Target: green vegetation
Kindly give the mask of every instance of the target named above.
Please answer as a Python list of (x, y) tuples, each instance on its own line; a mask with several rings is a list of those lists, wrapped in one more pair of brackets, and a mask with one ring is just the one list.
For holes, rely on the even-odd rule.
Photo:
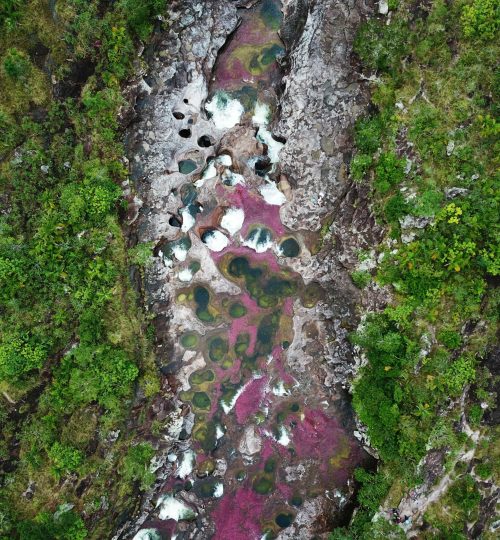
[[(2, 427), (0, 458), (8, 461), (0, 486), (0, 538), (73, 539), (110, 537), (115, 512), (131, 511), (136, 499), (129, 496), (135, 484), (144, 490), (155, 480), (148, 466), (154, 451), (150, 443), (142, 443), (131, 418), (132, 399), (138, 394), (143, 411), (160, 389), (145, 319), (128, 278), (131, 263), (143, 268), (148, 264), (152, 246), (142, 245), (128, 252), (119, 221), (119, 212), (126, 207), (120, 184), (127, 179), (119, 111), (128, 106), (121, 92), (140, 64), (135, 54), (141, 40), (147, 41), (165, 8), (165, 0), (99, 2), (95, 0), (68, 0), (53, 2), (8, 0), (0, 3), (0, 184), (3, 212), (0, 220), (0, 416)], [(32, 497), (22, 495), (32, 489)]]
[[(481, 364), (496, 333), (500, 297), (494, 283), (499, 273), (498, 94), (498, 72), (500, 8), (498, 2), (487, 0), (463, 0), (449, 4), (439, 0), (417, 5), (406, 1), (390, 6), (393, 11), (389, 24), (386, 17), (374, 18), (361, 25), (354, 47), (367, 70), (376, 70), (378, 80), (373, 89), (371, 113), (357, 122), (355, 133), (356, 153), (351, 163), (351, 177), (358, 182), (370, 182), (376, 218), (387, 227), (391, 248), (380, 247), (383, 256), (373, 279), (380, 285), (391, 287), (395, 300), (384, 312), (370, 314), (351, 340), (363, 349), (369, 361), (361, 370), (354, 386), (354, 406), (381, 458), (377, 474), (358, 471), (355, 475), (361, 486), (358, 498), (359, 508), (349, 528), (335, 530), (331, 538), (362, 539), (399, 537), (397, 531), (380, 533), (381, 521), (371, 522), (381, 503), (386, 508), (396, 507), (410, 489), (422, 482), (417, 465), (430, 449), (446, 449), (446, 467), (453, 470), (451, 488), (426, 512), (424, 538), (463, 538), (464, 523), (476, 520), (481, 496), (475, 479), (454, 463), (462, 451), (475, 445), (461, 429), (459, 420), (464, 411), (473, 429), (479, 429), (484, 450), (474, 450), (489, 456), (499, 437), (490, 435), (490, 428), (481, 424), (481, 402), (492, 403), (491, 376)], [(475, 468), (481, 478), (498, 473), (498, 461), (489, 457)], [(370, 277), (355, 271), (351, 278), (361, 288)]]

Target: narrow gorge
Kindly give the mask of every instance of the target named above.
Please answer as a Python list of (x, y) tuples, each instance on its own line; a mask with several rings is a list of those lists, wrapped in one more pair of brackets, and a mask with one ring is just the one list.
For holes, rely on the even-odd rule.
[(154, 242), (155, 263), (146, 273), (144, 285), (149, 309), (156, 316), (157, 354), (172, 389), (173, 403), (169, 416), (171, 448), (158, 470), (165, 481), (156, 487), (156, 509), (144, 513), (138, 539), (166, 532), (183, 537), (241, 540), (251, 538), (310, 538), (328, 533), (336, 524), (344, 524), (353, 493), (351, 477), (354, 467), (368, 464), (370, 459), (353, 433), (356, 429), (345, 387), (345, 377), (353, 360), (346, 333), (356, 325), (352, 305), (356, 293), (342, 265), (345, 248), (331, 251), (332, 240), (319, 230), (339, 221), (336, 213), (351, 190), (344, 171), (350, 129), (364, 103), (362, 86), (353, 78), (349, 51), (361, 8), (328, 2), (318, 3), (312, 9), (299, 1), (281, 5), (278, 0), (253, 2), (180, 3), (172, 12), (174, 18), (169, 38), (160, 44), (145, 82), (148, 94), (138, 104), (140, 122), (132, 130), (129, 145), (133, 179), (141, 205), (134, 225), (138, 242)]

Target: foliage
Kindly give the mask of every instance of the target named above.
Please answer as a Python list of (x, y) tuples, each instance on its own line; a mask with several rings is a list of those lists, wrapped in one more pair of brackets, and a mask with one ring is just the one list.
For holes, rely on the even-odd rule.
[(63, 508), (53, 515), (45, 512), (38, 514), (34, 520), (25, 520), (20, 523), (18, 529), (20, 540), (46, 540), (50, 538), (61, 540), (84, 540), (87, 536), (87, 531), (81, 518), (71, 510), (67, 510)]
[(142, 443), (137, 445), (130, 447), (123, 461), (122, 472), (123, 476), (129, 481), (138, 481), (142, 490), (149, 488), (154, 481), (155, 476), (149, 469), (150, 462), (155, 453), (153, 447), (147, 443)]
[[(482, 422), (482, 403), (489, 401), (487, 369), (479, 367), (493, 338), (498, 320), (498, 302), (493, 283), (499, 271), (499, 258), (498, 121), (498, 36), (499, 2), (474, 0), (456, 4), (435, 0), (424, 7), (404, 0), (391, 7), (391, 18), (374, 18), (361, 26), (354, 45), (365, 70), (375, 71), (370, 114), (358, 120), (355, 127), (355, 155), (350, 166), (353, 179), (372, 179), (372, 202), (379, 221), (388, 225), (387, 248), (380, 246), (383, 256), (373, 278), (380, 285), (391, 287), (394, 301), (381, 313), (368, 314), (351, 340), (362, 348), (369, 362), (360, 369), (353, 390), (353, 405), (380, 457), (378, 474), (361, 473), (363, 484), (358, 496), (359, 509), (348, 529), (336, 531), (334, 538), (374, 538), (372, 518), (388, 488), (392, 505), (418, 482), (418, 464), (429, 449), (446, 449), (453, 457), (463, 448), (468, 436), (460, 430), (460, 397), (464, 395), (467, 418), (483, 434), (489, 430)], [(463, 538), (464, 522), (474, 522), (480, 495), (471, 477), (460, 477), (425, 517), (430, 537)], [(416, 224), (410, 231), (401, 229), (409, 223)]]
[(351, 274), (351, 278), (353, 282), (358, 288), (362, 289), (368, 285), (368, 284), (371, 280), (371, 276), (369, 272), (367, 271), (359, 270), (357, 271), (353, 271)]
[[(111, 514), (97, 518), (95, 500), (105, 493), (110, 505), (126, 511), (132, 501), (122, 498), (137, 479), (146, 486), (149, 476), (130, 465), (116, 483), (112, 481), (132, 440), (141, 449), (136, 426), (124, 426), (138, 384), (144, 387), (137, 410), (147, 405), (160, 389), (146, 323), (129, 280), (129, 263), (147, 264), (146, 251), (128, 254), (118, 215), (123, 206), (122, 183), (127, 179), (119, 111), (126, 105), (121, 88), (135, 73), (139, 39), (147, 43), (165, 8), (164, 0), (101, 2), (94, 0), (62, 0), (55, 3), (7, 0), (0, 4), (0, 186), (4, 210), (0, 222), (0, 380), (3, 395), (17, 404), (7, 403), (0, 454), (16, 456), (0, 488), (0, 537), (84, 539), (87, 535), (80, 513), (88, 520), (90, 538), (110, 537)], [(36, 483), (36, 494), (31, 500), (21, 495), (32, 480)], [(62, 475), (85, 476), (77, 491), (77, 483), (60, 481)], [(75, 507), (73, 511), (52, 512), (61, 503)], [(111, 445), (108, 433), (121, 434)]]
[(54, 472), (57, 476), (63, 474), (77, 471), (83, 460), (83, 454), (79, 451), (67, 445), (64, 445), (58, 442), (54, 442), (48, 452), (48, 456), (52, 463)]
[(474, 0), (472, 4), (464, 6), (461, 20), (465, 36), (470, 37), (477, 37), (483, 40), (490, 40), (496, 37), (500, 24), (500, 4), (495, 0)]
[(31, 65), (29, 60), (25, 54), (15, 48), (12, 48), (8, 50), (3, 62), (3, 68), (7, 76), (15, 80), (26, 80), (30, 73), (30, 69)]

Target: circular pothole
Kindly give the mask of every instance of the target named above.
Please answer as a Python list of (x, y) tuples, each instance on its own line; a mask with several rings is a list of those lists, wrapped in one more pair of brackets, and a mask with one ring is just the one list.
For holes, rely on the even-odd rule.
[(181, 120), (185, 118), (185, 115), (179, 111), (174, 111), (173, 114), (174, 118), (178, 120)]
[(187, 128), (184, 128), (179, 131), (179, 135), (183, 138), (190, 138), (191, 136), (191, 130)]
[(199, 146), (203, 148), (207, 148), (213, 145), (213, 141), (210, 136), (206, 135), (202, 135), (204, 136), (199, 137), (197, 142)]

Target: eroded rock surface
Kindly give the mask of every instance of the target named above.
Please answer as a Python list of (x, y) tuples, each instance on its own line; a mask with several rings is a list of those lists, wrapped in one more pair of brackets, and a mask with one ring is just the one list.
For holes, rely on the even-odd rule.
[(378, 234), (364, 196), (346, 181), (345, 166), (349, 151), (351, 126), (365, 104), (364, 91), (352, 72), (351, 45), (363, 8), (355, 2), (318, 2), (263, 0), (241, 5), (230, 1), (181, 2), (174, 6), (171, 29), (156, 51), (138, 112), (139, 121), (129, 140), (132, 172), (141, 207), (135, 223), (138, 242), (154, 242), (155, 263), (146, 272), (144, 285), (149, 309), (156, 316), (157, 358), (175, 393), (170, 429), (165, 438), (165, 456), (154, 491), (145, 497), (142, 512), (135, 524), (123, 528), (123, 535), (131, 536), (139, 528), (164, 537), (238, 539), (325, 537), (335, 522), (342, 522), (342, 512), (352, 492), (350, 478), (354, 467), (368, 460), (353, 432), (355, 427), (342, 386), (348, 379), (355, 361), (346, 335), (357, 323), (353, 308), (357, 293), (347, 274), (354, 263), (352, 254)]

